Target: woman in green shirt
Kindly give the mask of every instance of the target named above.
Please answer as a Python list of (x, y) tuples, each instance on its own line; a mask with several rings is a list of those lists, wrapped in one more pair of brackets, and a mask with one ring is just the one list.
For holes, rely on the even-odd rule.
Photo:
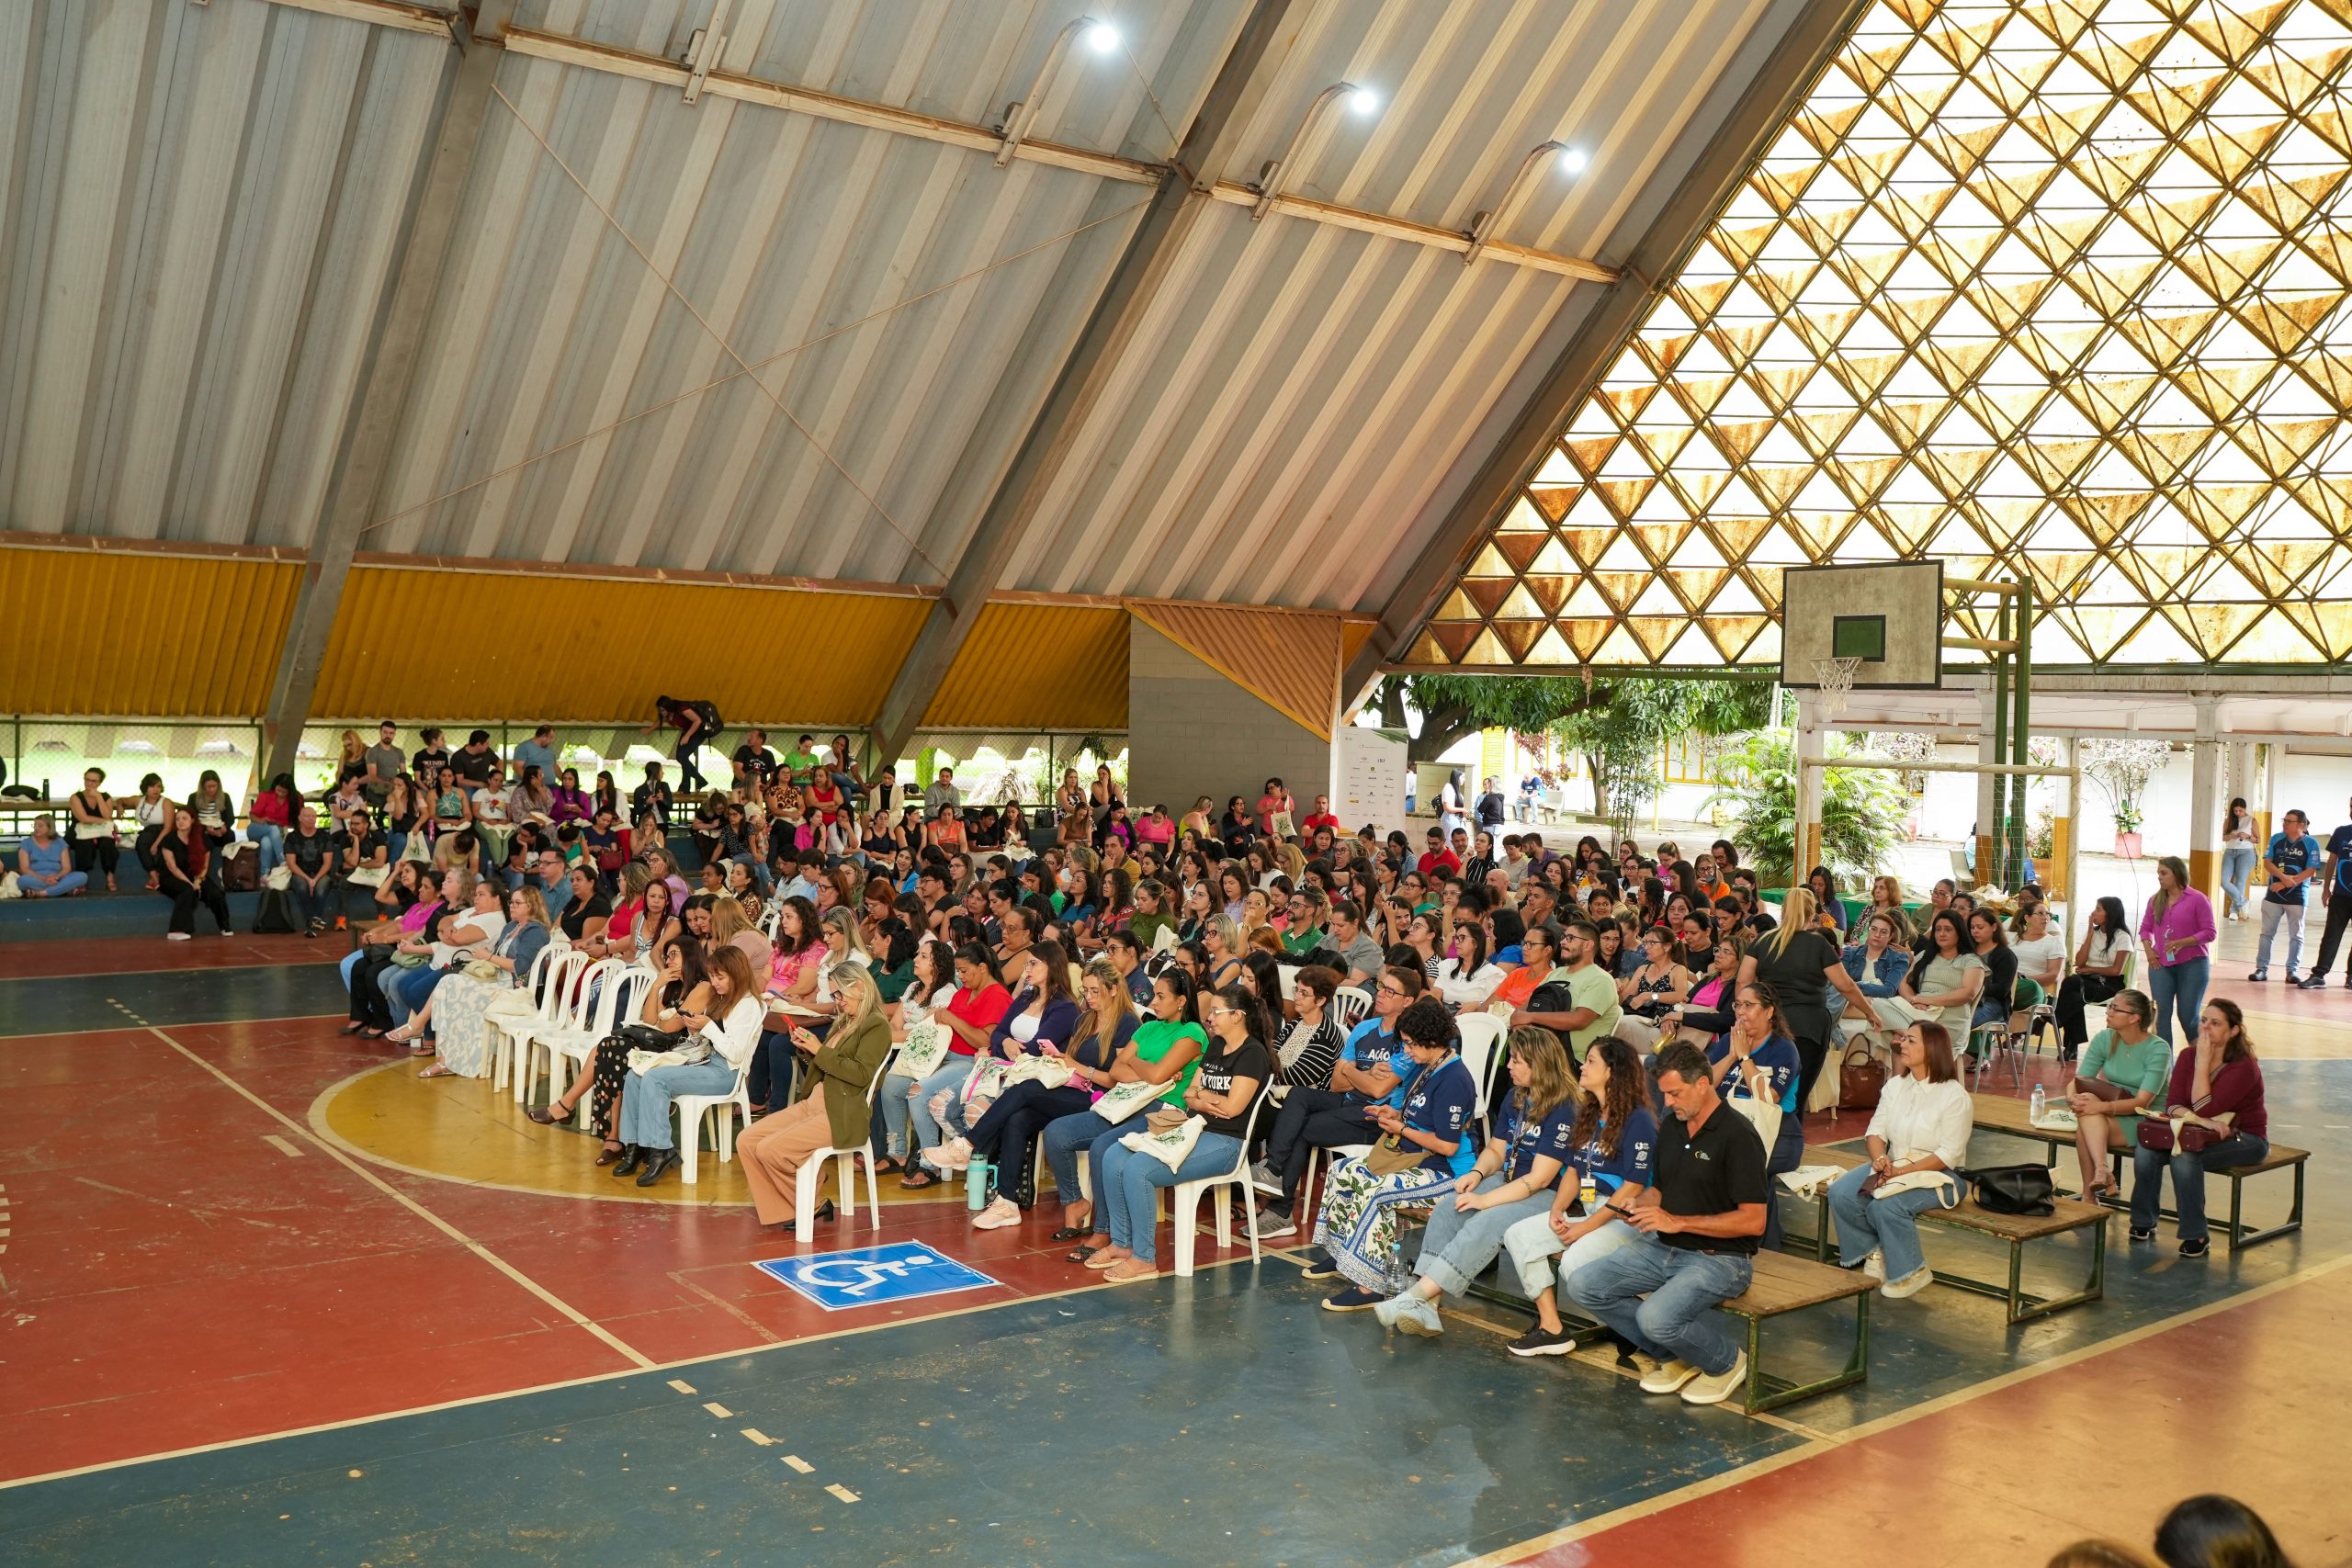
[[(1180, 968), (1172, 967), (1155, 978), (1149, 1013), (1112, 1063), (1110, 1077), (1114, 1086), (1142, 1079), (1168, 1086), (1152, 1102), (1180, 1106), (1208, 1040), (1197, 1014), (1193, 980)], [(1051, 1121), (1043, 1131), (1042, 1141), (1063, 1208), (1063, 1225), (1051, 1238), (1057, 1242), (1084, 1238), (1085, 1245), (1070, 1258), (1075, 1262), (1109, 1243), (1108, 1233), (1091, 1229), (1095, 1208), (1083, 1198), (1078, 1177), (1078, 1156), (1087, 1152), (1091, 1171), (1099, 1174), (1107, 1153), (1126, 1134), (1146, 1130), (1145, 1110), (1113, 1124), (1095, 1109)]]
[[(2149, 996), (2133, 988), (2117, 992), (2106, 1004), (2106, 1028), (2090, 1041), (2071, 1084), (2067, 1102), (2078, 1118), (2075, 1140), (2085, 1198), (2095, 1201), (2102, 1191), (2117, 1185), (2109, 1169), (2108, 1152), (2135, 1150), (2142, 1113), (2155, 1106), (2166, 1090), (2172, 1056), (2170, 1042), (2151, 1032), (2155, 1010)], [(2121, 1098), (2109, 1098), (2083, 1085), (2098, 1082)]]

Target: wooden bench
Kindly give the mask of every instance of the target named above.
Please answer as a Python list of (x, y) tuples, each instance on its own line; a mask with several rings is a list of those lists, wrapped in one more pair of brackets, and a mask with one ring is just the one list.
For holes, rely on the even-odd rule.
[[(2102, 1298), (2109, 1211), (2103, 1206), (2059, 1195), (2049, 1216), (2005, 1215), (1982, 1209), (1971, 1196), (1955, 1208), (1926, 1211), (1920, 1222), (1974, 1232), (2005, 1242), (2009, 1256), (2006, 1284), (1984, 1281), (1945, 1269), (1933, 1270), (1937, 1282), (2005, 1301), (2007, 1325), (2012, 1325)], [(2022, 1263), (2026, 1243), (2077, 1230), (2089, 1231), (2093, 1252), (2087, 1280), (2083, 1289), (2057, 1296), (2040, 1296), (2022, 1288)], [(1802, 1163), (1851, 1168), (1864, 1162), (1864, 1155), (1850, 1149), (1807, 1146)], [(1829, 1206), (1826, 1190), (1815, 1201), (1819, 1232), (1812, 1241), (1815, 1256), (1826, 1265), (1831, 1255)]]
[[(2234, 1250), (2298, 1232), (2303, 1224), (2306, 1150), (2274, 1144), (2264, 1159), (2254, 1164), (2208, 1172), (2209, 1177), (2224, 1178), (2230, 1182), (2229, 1218), (2212, 1226), (2227, 1236)], [(2062, 1154), (2071, 1153), (2075, 1145), (2072, 1134), (2036, 1126), (2030, 1121), (2030, 1102), (2010, 1097), (1979, 1092), (1972, 1095), (1973, 1126), (1978, 1129), (2043, 1145), (2046, 1163), (2056, 1171)], [(2291, 1207), (2285, 1222), (2267, 1227), (2253, 1227), (2243, 1220), (2243, 1184), (2248, 1178), (2288, 1168), (2293, 1172)], [(2116, 1185), (2102, 1201), (2110, 1209), (2129, 1211), (2124, 1184), (2132, 1164), (2128, 1151), (2109, 1152)], [(2177, 1221), (2177, 1209), (2160, 1209), (2160, 1218)]]
[[(1758, 1252), (1748, 1290), (1721, 1304), (1721, 1309), (1746, 1321), (1747, 1371), (1742, 1404), (1749, 1415), (1770, 1411), (1818, 1394), (1861, 1382), (1867, 1378), (1870, 1303), (1877, 1282), (1858, 1273), (1780, 1253)], [(1855, 1331), (1845, 1366), (1812, 1381), (1796, 1382), (1765, 1371), (1761, 1335), (1764, 1320), (1849, 1299), (1855, 1303)], [(1515, 1278), (1504, 1272), (1508, 1261), (1470, 1286), (1471, 1295), (1532, 1313), (1533, 1303), (1517, 1290)], [(1562, 1320), (1578, 1335), (1606, 1333), (1602, 1326), (1564, 1312)]]

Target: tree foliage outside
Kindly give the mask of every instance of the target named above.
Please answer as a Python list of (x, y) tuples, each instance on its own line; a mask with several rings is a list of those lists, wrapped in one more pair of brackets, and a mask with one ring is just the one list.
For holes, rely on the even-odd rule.
[(2079, 743), (2080, 766), (2109, 796), (2113, 819), (2120, 833), (2136, 831), (2142, 822), (2141, 797), (2155, 773), (2165, 765), (2172, 750), (2170, 742), (2151, 739), (2086, 739)]
[[(1724, 780), (1704, 805), (1724, 807), (1733, 824), (1731, 836), (1745, 863), (1753, 865), (1765, 885), (1790, 886), (1804, 870), (1794, 865), (1796, 795), (1792, 740), (1786, 736), (1767, 732), (1750, 736), (1726, 761)], [(1856, 886), (1881, 873), (1901, 835), (1905, 799), (1881, 770), (1824, 769), (1822, 790), (1822, 846), (1815, 863), (1828, 865), (1843, 887)]]
[(1598, 685), (1589, 690), (1581, 680), (1571, 676), (1535, 677), (1419, 674), (1384, 677), (1376, 694), (1383, 726), (1394, 729), (1407, 728), (1407, 706), (1420, 715), (1421, 729), (1408, 742), (1408, 761), (1414, 764), (1436, 761), (1460, 741), (1490, 727), (1538, 734), (1583, 708), (1605, 689)]
[(1699, 680), (1622, 676), (1595, 685), (1596, 701), (1552, 726), (1564, 743), (1581, 753), (1595, 782), (1596, 814), (1612, 823), (1621, 836), (1630, 833), (1633, 822), (1662, 788), (1658, 764), (1666, 741), (1675, 735), (1726, 736), (1755, 729), (1769, 722), (1771, 704), (1770, 682), (1760, 680)]

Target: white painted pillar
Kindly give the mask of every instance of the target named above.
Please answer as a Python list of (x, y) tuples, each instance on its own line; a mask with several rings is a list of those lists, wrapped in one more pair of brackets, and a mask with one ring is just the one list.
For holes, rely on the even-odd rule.
[(2222, 804), (2222, 766), (2227, 748), (2220, 734), (2221, 718), (2219, 697), (2208, 695), (2195, 699), (2196, 738), (2192, 747), (2192, 760), (2189, 851), (2188, 858), (2190, 883), (2218, 906), (2221, 902), (2219, 830)]
[[(1989, 881), (1987, 869), (1994, 864), (1994, 843), (1999, 811), (1999, 791), (2006, 779), (2002, 774), (1976, 774), (1976, 809), (1970, 853), (1978, 881)], [(1995, 736), (1996, 711), (1995, 682), (1989, 672), (1977, 678), (1978, 716), (1978, 762), (1997, 765), (2008, 760), (1996, 754)]]
[[(1794, 807), (1795, 849), (1792, 882), (1801, 885), (1814, 864), (1822, 863), (1822, 773), (1798, 767)], [(1798, 691), (1794, 746), (1794, 757), (1825, 754), (1826, 734), (1817, 693)]]

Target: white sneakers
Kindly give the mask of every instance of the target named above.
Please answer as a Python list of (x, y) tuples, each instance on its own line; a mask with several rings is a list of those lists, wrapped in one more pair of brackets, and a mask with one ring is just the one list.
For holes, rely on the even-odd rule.
[(989, 1204), (973, 1221), (974, 1228), (984, 1229), (1006, 1228), (1017, 1225), (1023, 1221), (1023, 1212), (1009, 1199), (1001, 1195), (992, 1200)]
[(1748, 1368), (1744, 1351), (1737, 1354), (1732, 1366), (1721, 1374), (1701, 1374), (1691, 1377), (1679, 1391), (1684, 1403), (1703, 1405), (1722, 1403), (1743, 1384)]
[(1886, 1280), (1881, 1287), (1881, 1294), (1891, 1299), (1904, 1299), (1917, 1294), (1934, 1281), (1932, 1269), (1923, 1264), (1919, 1269), (1898, 1280)]
[(1373, 1309), (1375, 1317), (1384, 1326), (1427, 1337), (1440, 1337), (1443, 1332), (1440, 1316), (1433, 1303), (1419, 1294), (1418, 1291), (1408, 1287), (1407, 1291), (1381, 1303)]
[(967, 1168), (974, 1155), (973, 1146), (968, 1139), (960, 1136), (944, 1142), (923, 1156), (926, 1161), (942, 1172), (961, 1170)]
[(166, 932), (166, 940), (175, 942), (184, 942), (193, 940), (190, 933), (174, 931)]
[(1866, 1276), (1873, 1280), (1882, 1281), (1885, 1280), (1884, 1262), (1883, 1251), (1873, 1250), (1863, 1261), (1862, 1269)]

